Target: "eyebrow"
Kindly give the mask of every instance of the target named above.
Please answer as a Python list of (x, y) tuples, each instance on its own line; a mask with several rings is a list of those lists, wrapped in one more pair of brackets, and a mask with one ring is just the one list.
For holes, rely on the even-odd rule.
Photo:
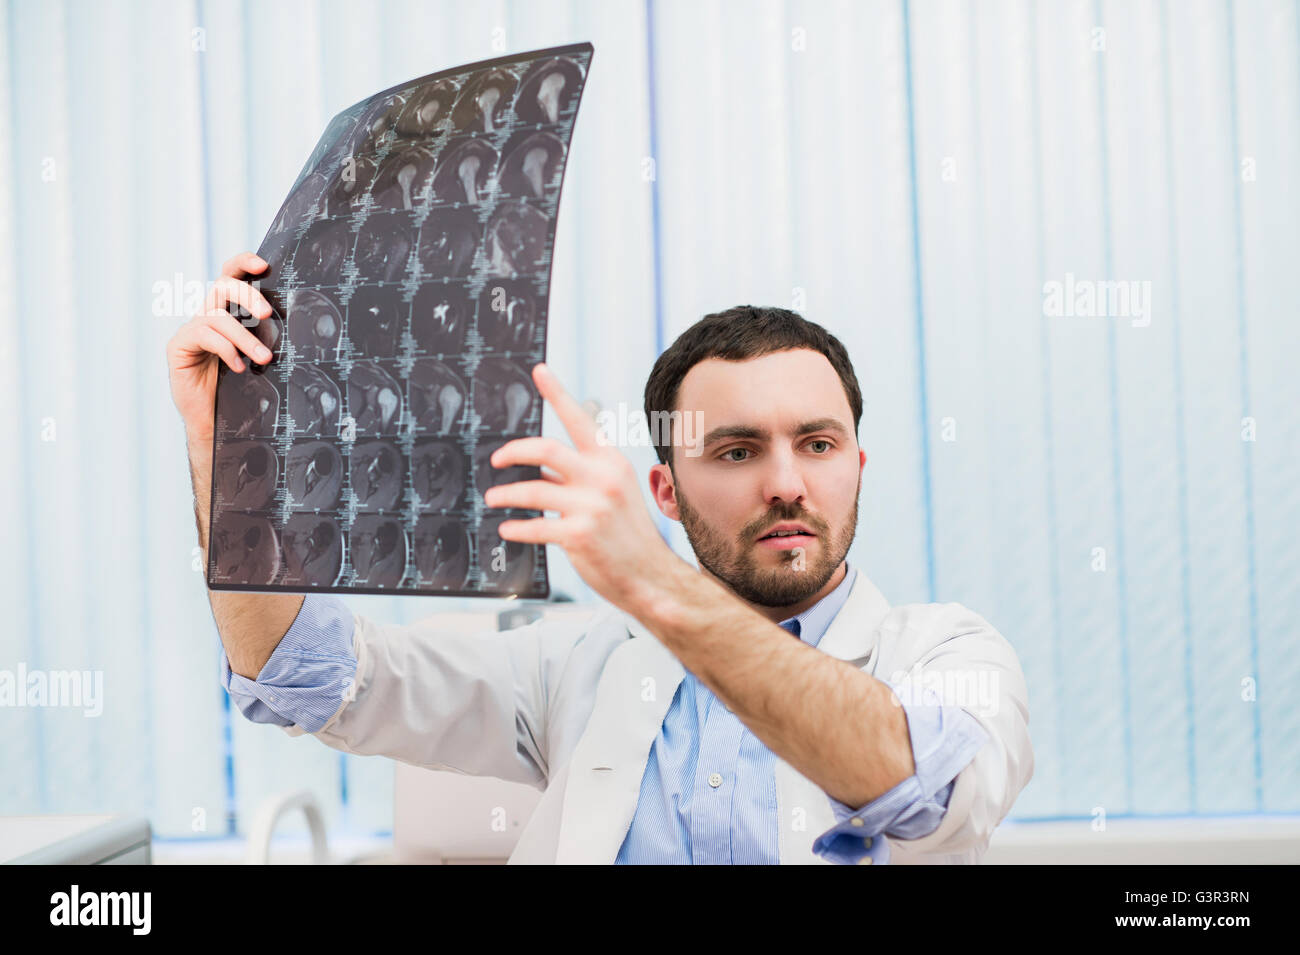
[[(724, 439), (746, 438), (765, 441), (770, 439), (772, 433), (766, 428), (742, 425), (728, 425), (709, 430), (702, 442), (702, 446), (706, 447)], [(795, 437), (821, 431), (829, 431), (845, 438), (848, 434), (847, 429), (835, 418), (826, 417), (802, 422), (795, 428)]]

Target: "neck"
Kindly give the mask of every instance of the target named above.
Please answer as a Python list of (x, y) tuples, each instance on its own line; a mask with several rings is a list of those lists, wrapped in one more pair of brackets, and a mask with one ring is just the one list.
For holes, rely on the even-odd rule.
[(847, 573), (847, 563), (842, 561), (825, 585), (812, 595), (799, 602), (783, 606), (766, 606), (746, 600), (738, 595), (728, 584), (703, 567), (699, 568), (700, 572), (721, 585), (752, 609), (772, 622), (777, 623), (804, 612), (826, 597), (844, 580)]

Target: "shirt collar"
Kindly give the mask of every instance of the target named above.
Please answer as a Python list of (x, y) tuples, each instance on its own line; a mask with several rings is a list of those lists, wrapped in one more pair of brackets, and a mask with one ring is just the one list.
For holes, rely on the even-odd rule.
[(846, 572), (844, 578), (836, 588), (811, 607), (799, 614), (781, 621), (779, 625), (786, 626), (793, 621), (798, 621), (800, 639), (813, 647), (817, 646), (834, 618), (846, 601), (857, 573), (856, 568), (846, 562)]

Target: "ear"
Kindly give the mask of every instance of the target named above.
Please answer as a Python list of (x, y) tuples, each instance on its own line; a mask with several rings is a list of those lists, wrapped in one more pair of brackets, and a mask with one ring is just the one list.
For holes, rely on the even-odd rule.
[(675, 488), (672, 471), (667, 464), (656, 464), (650, 469), (649, 478), (649, 484), (652, 495), (659, 510), (668, 518), (675, 521), (680, 521), (680, 513), (677, 505)]

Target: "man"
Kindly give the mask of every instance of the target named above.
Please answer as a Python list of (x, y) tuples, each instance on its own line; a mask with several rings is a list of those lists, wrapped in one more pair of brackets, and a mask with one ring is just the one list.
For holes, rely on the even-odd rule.
[[(440, 630), (437, 615), (407, 626), (382, 625), (353, 612), (336, 596), (210, 592), (214, 615), (226, 653), (223, 683), (247, 718), (310, 734), (339, 750), (527, 783), (545, 791), (510, 860), (514, 862), (679, 863), (976, 862), (1032, 773), (1026, 687), (1013, 649), (986, 621), (955, 603), (891, 607), (868, 579), (844, 560), (855, 533), (864, 454), (856, 442), (863, 401), (847, 352), (833, 335), (787, 310), (743, 307), (703, 318), (658, 358), (644, 392), (648, 421), (671, 423), (648, 479), (659, 511), (683, 524), (700, 568), (682, 562), (663, 541), (642, 501), (634, 469), (542, 364), (532, 372), (537, 388), (564, 424), (573, 446), (539, 436), (510, 441), (491, 456), (493, 467), (540, 466), (543, 479), (489, 488), (484, 504), (559, 514), (501, 523), (504, 540), (557, 544), (607, 605), (586, 625), (541, 621), (503, 633), (465, 634)], [(217, 361), (243, 372), (242, 353), (262, 363), (269, 357), (253, 334), (224, 309), (232, 301), (263, 320), (271, 307), (246, 278), (264, 272), (267, 263), (247, 252), (229, 261), (203, 308), (168, 344), (173, 397), (186, 423), (201, 548), (207, 550), (213, 407)], [(691, 441), (687, 420), (703, 423)]]

